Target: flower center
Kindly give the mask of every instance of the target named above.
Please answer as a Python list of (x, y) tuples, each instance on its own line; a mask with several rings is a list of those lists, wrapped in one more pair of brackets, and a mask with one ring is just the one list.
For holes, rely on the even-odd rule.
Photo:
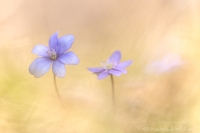
[(51, 59), (55, 60), (57, 57), (57, 55), (54, 49), (51, 49), (46, 52), (49, 54), (49, 55)]
[(108, 70), (116, 67), (116, 63), (113, 61), (108, 60), (106, 61), (101, 63), (101, 64), (103, 68)]

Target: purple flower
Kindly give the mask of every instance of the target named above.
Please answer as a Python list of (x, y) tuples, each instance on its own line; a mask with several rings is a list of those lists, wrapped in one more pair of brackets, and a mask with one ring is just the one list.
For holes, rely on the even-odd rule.
[(38, 45), (33, 48), (32, 53), (36, 54), (41, 57), (35, 59), (30, 66), (29, 69), (30, 74), (34, 75), (37, 79), (38, 78), (44, 75), (50, 68), (52, 64), (52, 69), (54, 74), (58, 77), (64, 77), (66, 72), (65, 69), (65, 65), (75, 65), (79, 63), (79, 60), (77, 56), (72, 52), (71, 51), (67, 52), (66, 51), (70, 49), (74, 40), (74, 36), (72, 35), (68, 35), (58, 38), (58, 32), (56, 32), (50, 37), (49, 42), (49, 47), (48, 47), (44, 45)]
[(88, 70), (92, 72), (97, 74), (98, 75), (98, 79), (100, 80), (105, 78), (111, 74), (116, 76), (120, 76), (123, 72), (125, 74), (128, 72), (124, 69), (127, 67), (130, 65), (131, 65), (132, 61), (131, 60), (123, 62), (120, 63), (121, 55), (120, 51), (115, 51), (109, 58), (107, 61), (101, 63), (102, 67), (92, 68), (88, 68)]

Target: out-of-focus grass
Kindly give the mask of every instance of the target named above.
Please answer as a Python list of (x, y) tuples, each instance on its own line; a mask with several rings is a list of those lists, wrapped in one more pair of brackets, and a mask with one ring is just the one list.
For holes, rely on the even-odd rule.
[[(198, 0), (164, 0), (148, 1), (144, 0), (108, 1), (104, 0), (98, 1), (66, 1), (62, 0), (58, 1), (52, 0), (48, 1), (44, 0), (27, 1), (23, 0), (9, 0), (5, 2), (0, 1), (0, 109), (0, 133), (52, 133), (56, 132), (61, 133), (77, 133), (81, 132), (90, 133), (109, 133), (158, 132), (156, 131), (145, 131), (149, 128), (179, 128), (175, 132), (180, 132), (180, 127), (188, 127), (181, 132), (196, 133), (199, 132), (200, 116), (199, 117), (200, 107), (199, 101), (200, 93), (200, 86), (199, 82), (200, 68), (199, 58), (200, 56), (199, 37), (200, 29), (199, 4)], [(65, 78), (57, 79), (59, 91), (66, 109), (63, 109), (57, 96), (53, 83), (53, 76), (51, 70), (44, 76), (38, 79), (29, 74), (28, 69), (29, 65), (37, 56), (31, 54), (32, 48), (37, 44), (48, 44), (49, 37), (53, 32), (60, 30), (59, 36), (67, 34), (73, 34), (76, 38), (70, 51), (74, 51), (80, 59), (80, 64), (76, 66), (66, 66), (67, 73)], [(114, 114), (112, 106), (110, 78), (100, 81), (96, 80), (96, 76), (87, 71), (87, 67), (99, 66), (102, 61), (106, 60), (111, 53), (117, 49), (122, 52), (122, 61), (129, 60), (134, 60), (133, 64), (127, 68), (128, 74), (118, 77), (114, 77), (116, 89), (116, 109)], [(162, 73), (146, 73), (146, 67), (156, 60), (160, 60), (170, 53), (179, 54), (184, 62), (176, 71), (169, 71)]]

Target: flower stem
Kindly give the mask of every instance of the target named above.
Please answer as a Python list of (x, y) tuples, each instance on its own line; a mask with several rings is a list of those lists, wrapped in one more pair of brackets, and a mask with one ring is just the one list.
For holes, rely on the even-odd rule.
[(62, 106), (63, 106), (64, 109), (65, 107), (59, 94), (59, 93), (56, 81), (56, 76), (54, 74), (54, 83), (57, 95), (60, 101)]
[(112, 93), (113, 105), (114, 110), (115, 108), (115, 92), (114, 81), (112, 73), (110, 76), (111, 78), (112, 89)]

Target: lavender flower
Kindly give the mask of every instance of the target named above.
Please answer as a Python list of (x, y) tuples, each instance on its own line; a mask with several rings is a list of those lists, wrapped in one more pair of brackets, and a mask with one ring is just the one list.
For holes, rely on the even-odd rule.
[(74, 40), (74, 36), (72, 35), (67, 35), (60, 38), (58, 38), (58, 32), (56, 32), (50, 37), (49, 42), (49, 47), (48, 47), (44, 45), (38, 45), (33, 48), (32, 53), (36, 54), (41, 57), (35, 59), (30, 66), (29, 69), (30, 74), (34, 75), (37, 79), (38, 78), (44, 75), (50, 68), (52, 64), (52, 69), (55, 76), (60, 77), (64, 77), (66, 72), (65, 69), (65, 65), (75, 65), (79, 63), (79, 60), (77, 56), (72, 52), (71, 51), (67, 52), (66, 51), (70, 49)]
[(127, 67), (130, 65), (131, 65), (132, 61), (131, 60), (123, 62), (120, 63), (121, 55), (120, 51), (115, 51), (109, 58), (107, 61), (101, 63), (102, 67), (90, 68), (87, 69), (92, 72), (97, 74), (99, 80), (103, 79), (112, 74), (112, 75), (119, 76), (123, 73), (125, 74), (128, 72), (124, 69)]

